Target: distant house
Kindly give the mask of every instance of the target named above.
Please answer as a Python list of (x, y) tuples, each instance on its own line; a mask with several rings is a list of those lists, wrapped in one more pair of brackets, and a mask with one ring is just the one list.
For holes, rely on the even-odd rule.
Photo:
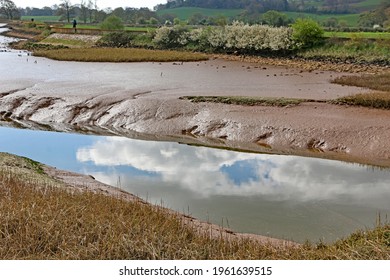
[(373, 29), (379, 29), (382, 27), (378, 24), (374, 24), (376, 25), (373, 25)]

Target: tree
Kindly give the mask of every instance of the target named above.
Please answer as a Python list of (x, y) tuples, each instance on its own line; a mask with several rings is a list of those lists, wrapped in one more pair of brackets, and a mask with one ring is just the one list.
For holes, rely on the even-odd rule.
[(20, 13), (14, 2), (10, 0), (0, 0), (0, 14), (4, 14), (7, 19), (15, 19), (20, 18)]
[(118, 17), (114, 15), (111, 15), (105, 19), (101, 25), (101, 29), (108, 30), (122, 30), (124, 29), (123, 20)]
[(269, 25), (276, 27), (284, 26), (288, 25), (289, 21), (287, 15), (277, 11), (273, 10), (270, 10), (268, 11), (262, 15), (262, 20)]
[(84, 21), (82, 22), (87, 23), (88, 17), (88, 7), (86, 6), (86, 2), (83, 0), (82, 0), (80, 4), (80, 18)]
[(96, 0), (94, 4), (92, 0), (89, 0), (87, 6), (89, 19), (89, 23), (90, 21), (91, 23), (95, 20), (93, 18), (94, 14), (94, 11), (98, 10), (97, 9), (97, 5)]
[(149, 24), (156, 25), (159, 23), (158, 19), (154, 18), (156, 17), (151, 17), (149, 20)]
[(125, 10), (121, 7), (117, 7), (119, 8), (114, 9), (112, 13), (111, 14), (116, 16), (122, 19), (123, 20), (125, 20), (126, 16), (125, 14)]
[(323, 41), (323, 37), (324, 31), (318, 23), (311, 19), (299, 19), (292, 25), (293, 31), (293, 40), (297, 43), (299, 47), (311, 47), (319, 44)]
[(59, 11), (59, 15), (63, 15), (66, 16), (67, 21), (69, 24), (70, 20), (70, 16), (73, 6), (72, 8), (71, 1), (69, 0), (62, 0), (62, 3), (58, 6), (60, 7)]

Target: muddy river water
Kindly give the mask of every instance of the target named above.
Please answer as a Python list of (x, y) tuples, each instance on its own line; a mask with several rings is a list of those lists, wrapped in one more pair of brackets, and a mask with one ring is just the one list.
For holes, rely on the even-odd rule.
[[(105, 130), (105, 134), (149, 133), (148, 139), (162, 135), (169, 140), (171, 134), (184, 134), (188, 138), (204, 137), (224, 146), (228, 140), (256, 139), (267, 150), (277, 142), (279, 133), (298, 148), (302, 146), (299, 136), (313, 142), (313, 148), (318, 151), (330, 149), (347, 153), (351, 150), (345, 135), (353, 135), (350, 145), (359, 135), (353, 131), (361, 131), (361, 124), (368, 128), (362, 132), (367, 140), (366, 146), (387, 145), (380, 137), (388, 139), (383, 131), (374, 136), (377, 113), (372, 114), (357, 126), (346, 123), (351, 132), (337, 134), (332, 128), (342, 128), (345, 118), (355, 119), (354, 111), (342, 110), (329, 115), (328, 105), (319, 105), (300, 114), (299, 125), (303, 123), (308, 130), (296, 130), (289, 115), (294, 109), (271, 109), (255, 108), (235, 116), (240, 108), (212, 107), (205, 105), (193, 105), (177, 100), (182, 95), (241, 95), (250, 96), (299, 97), (324, 100), (351, 94), (362, 90), (328, 83), (330, 79), (340, 74), (322, 71), (304, 72), (300, 70), (216, 60), (193, 63), (93, 63), (59, 62), (31, 56), (28, 52), (11, 50), (5, 44), (10, 40), (0, 35), (0, 118), (1, 124), (9, 126), (10, 121), (20, 127), (35, 127), (67, 131), (83, 130), (86, 125)], [(383, 217), (390, 214), (390, 172), (386, 169), (338, 161), (288, 155), (248, 153), (180, 144), (172, 136), (172, 141), (145, 141), (115, 136), (95, 136), (0, 127), (0, 152), (8, 152), (28, 157), (59, 168), (92, 175), (98, 180), (114, 186), (118, 186), (145, 199), (217, 224), (222, 224), (240, 232), (254, 233), (302, 242), (306, 240), (328, 242), (344, 236), (355, 230), (374, 226), (378, 213)], [(313, 129), (308, 126), (311, 119), (306, 113), (313, 109), (319, 118), (330, 117), (329, 124)], [(264, 118), (268, 110), (274, 110), (275, 120)], [(315, 139), (316, 135), (332, 135), (330, 140)], [(381, 114), (380, 119), (386, 121), (390, 116)], [(214, 120), (214, 112), (219, 112), (218, 121)], [(382, 160), (389, 160), (386, 153)]]

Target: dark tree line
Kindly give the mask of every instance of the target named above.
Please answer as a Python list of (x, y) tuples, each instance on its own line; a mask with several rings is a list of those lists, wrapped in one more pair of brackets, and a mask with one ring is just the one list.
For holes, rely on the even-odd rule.
[(289, 8), (289, 4), (287, 0), (176, 0), (170, 1), (164, 5), (158, 5), (157, 9), (171, 8), (184, 7), (197, 7), (204, 8), (227, 9), (256, 9), (257, 11), (262, 10), (260, 11), (270, 10), (287, 11)]
[(281, 11), (292, 11), (316, 13), (328, 13), (332, 14), (349, 13), (355, 13), (362, 12), (361, 9), (363, 9), (353, 5), (364, 0), (172, 0), (164, 4), (158, 5), (156, 9), (163, 9), (183, 7), (196, 7), (203, 8), (226, 9), (244, 9), (251, 13), (259, 12), (262, 13), (270, 10)]
[(9, 19), (15, 19), (20, 18), (20, 14), (18, 9), (14, 2), (10, 0), (0, 0), (0, 17), (3, 17)]
[(80, 22), (89, 23), (96, 23), (103, 22), (109, 15), (114, 15), (120, 18), (123, 22), (131, 24), (142, 24), (150, 21), (154, 24), (160, 23), (156, 12), (152, 11), (147, 8), (142, 8), (138, 9), (134, 8), (124, 8), (120, 7), (113, 10), (100, 10), (94, 3), (94, 1), (85, 1), (81, 0), (79, 4), (72, 5), (69, 1), (64, 1), (59, 5), (54, 5), (51, 7), (36, 8), (32, 7), (20, 8), (19, 13), (23, 16), (28, 16), (32, 18), (35, 16), (61, 16), (60, 20), (69, 21), (74, 18), (78, 19)]

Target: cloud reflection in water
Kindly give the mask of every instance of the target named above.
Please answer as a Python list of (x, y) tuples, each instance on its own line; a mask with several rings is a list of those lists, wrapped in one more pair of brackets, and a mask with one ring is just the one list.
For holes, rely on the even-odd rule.
[(272, 201), (291, 201), (295, 202), (322, 201), (326, 200), (346, 204), (364, 202), (364, 206), (390, 208), (390, 175), (389, 171), (374, 170), (359, 165), (327, 160), (289, 156), (250, 154), (200, 147), (193, 147), (173, 143), (140, 141), (117, 137), (106, 137), (89, 147), (80, 148), (77, 153), (77, 159), (81, 162), (91, 161), (98, 166), (108, 166), (117, 167), (122, 166), (121, 171), (112, 171), (112, 174), (93, 174), (99, 179), (114, 185), (120, 175), (126, 183), (132, 184), (134, 178), (126, 179), (127, 175), (123, 166), (129, 166), (152, 176), (153, 181), (159, 174), (160, 185), (169, 186), (174, 192), (181, 191), (205, 198), (218, 195), (249, 197), (257, 196)]

